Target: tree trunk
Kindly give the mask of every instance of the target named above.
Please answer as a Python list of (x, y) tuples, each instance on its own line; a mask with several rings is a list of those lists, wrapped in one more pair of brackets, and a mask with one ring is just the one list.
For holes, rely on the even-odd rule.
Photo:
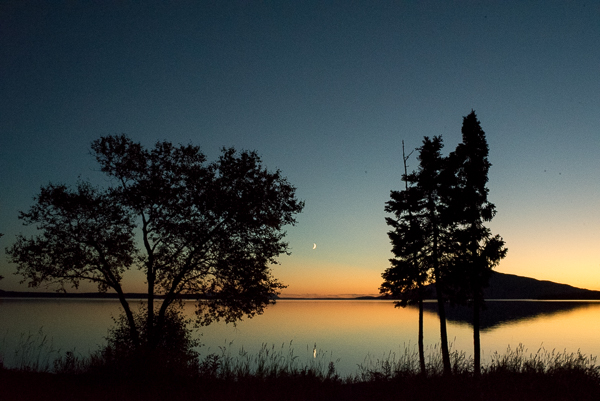
[(475, 296), (473, 304), (473, 331), (474, 353), (474, 376), (479, 377), (481, 373), (481, 368), (480, 341), (480, 302), (477, 296), (476, 298)]
[(419, 323), (418, 342), (418, 346), (419, 358), (421, 373), (424, 377), (426, 374), (426, 370), (424, 353), (423, 328), (423, 300), (421, 297), (418, 302), (419, 302)]
[(139, 347), (140, 343), (139, 333), (135, 323), (135, 320), (128, 303), (120, 286), (114, 286), (113, 288), (115, 289), (118, 295), (119, 300), (123, 308), (127, 318), (129, 324), (130, 330), (130, 335), (132, 340), (137, 347)]
[(451, 374), (451, 365), (450, 360), (446, 325), (445, 302), (440, 282), (440, 262), (438, 254), (438, 245), (439, 235), (438, 228), (435, 216), (432, 216), (434, 236), (433, 237), (433, 257), (436, 295), (438, 304), (438, 314), (440, 322), (440, 331), (442, 356), (444, 375), (448, 375)]
[(146, 329), (148, 344), (151, 350), (155, 347), (156, 343), (155, 339), (154, 310), (154, 282), (155, 280), (153, 272), (149, 266), (147, 277), (148, 287), (147, 317)]
[(114, 275), (108, 266), (104, 266), (106, 267), (103, 272), (107, 282), (110, 287), (116, 291), (118, 298), (125, 313), (128, 323), (129, 327), (130, 337), (134, 344), (137, 349), (140, 345), (140, 340), (139, 331), (137, 326), (132, 312), (128, 302), (125, 296), (121, 286), (120, 281), (116, 279)]
[(147, 293), (148, 297), (147, 304), (147, 309), (146, 332), (148, 345), (150, 349), (154, 349), (156, 346), (156, 340), (154, 320), (154, 312), (155, 282), (156, 276), (154, 262), (154, 251), (150, 244), (148, 237), (149, 236), (148, 229), (149, 222), (143, 212), (141, 215), (143, 224), (142, 227), (143, 241), (148, 257), (146, 264)]
[(438, 285), (436, 285), (437, 298), (438, 304), (438, 312), (440, 323), (441, 346), (442, 356), (444, 375), (448, 375), (451, 374), (451, 365), (450, 361), (447, 334), (446, 323), (445, 302), (442, 296)]

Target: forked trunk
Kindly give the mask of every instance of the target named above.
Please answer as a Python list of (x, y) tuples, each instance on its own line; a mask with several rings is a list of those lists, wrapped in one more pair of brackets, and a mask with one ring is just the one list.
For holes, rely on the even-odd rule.
[(147, 295), (148, 293), (147, 307), (146, 328), (147, 344), (150, 349), (154, 349), (157, 345), (155, 329), (154, 315), (155, 286), (156, 274), (155, 267), (154, 250), (150, 244), (149, 239), (149, 233), (148, 229), (149, 223), (143, 212), (141, 215), (143, 224), (142, 229), (144, 245), (148, 256), (146, 263)]

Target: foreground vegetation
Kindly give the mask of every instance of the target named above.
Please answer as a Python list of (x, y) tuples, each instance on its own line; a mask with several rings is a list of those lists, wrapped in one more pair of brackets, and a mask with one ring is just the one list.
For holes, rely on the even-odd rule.
[(582, 354), (539, 350), (535, 353), (529, 353), (521, 346), (501, 354), (493, 355), (489, 364), (483, 366), (481, 377), (473, 375), (472, 359), (457, 351), (451, 353), (452, 373), (445, 376), (439, 349), (432, 348), (427, 356), (426, 375), (420, 373), (419, 359), (416, 351), (407, 350), (401, 355), (391, 353), (382, 359), (366, 360), (353, 375), (341, 376), (336, 371), (334, 361), (317, 358), (305, 365), (300, 364), (290, 345), (279, 348), (265, 346), (255, 356), (244, 352), (233, 356), (223, 347), (218, 354), (211, 354), (195, 360), (184, 360), (176, 370), (173, 361), (151, 361), (135, 356), (117, 362), (107, 351), (108, 347), (87, 358), (80, 358), (68, 352), (52, 362), (41, 360), (34, 350), (26, 350), (19, 367), (10, 369), (0, 368), (0, 380), (3, 400), (259, 400), (533, 400), (600, 400), (600, 367), (596, 365), (596, 359)]

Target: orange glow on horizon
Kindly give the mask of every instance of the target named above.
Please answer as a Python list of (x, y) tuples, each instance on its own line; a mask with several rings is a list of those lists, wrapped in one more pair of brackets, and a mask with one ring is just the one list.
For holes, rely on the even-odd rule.
[(356, 266), (315, 261), (311, 261), (310, 265), (297, 262), (292, 262), (273, 267), (274, 276), (288, 287), (282, 291), (281, 296), (286, 297), (311, 297), (334, 296), (347, 296), (378, 295), (378, 289), (382, 281), (380, 272)]

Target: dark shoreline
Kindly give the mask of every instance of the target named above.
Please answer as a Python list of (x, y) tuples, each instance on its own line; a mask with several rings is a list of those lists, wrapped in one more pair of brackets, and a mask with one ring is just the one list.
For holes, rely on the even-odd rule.
[(517, 400), (537, 401), (572, 400), (584, 401), (600, 399), (600, 384), (595, 376), (579, 372), (531, 373), (499, 372), (483, 374), (480, 379), (468, 374), (428, 377), (414, 376), (351, 382), (333, 379), (322, 379), (308, 375), (260, 379), (255, 377), (232, 380), (176, 377), (153, 377), (145, 379), (136, 379), (88, 374), (60, 374), (0, 369), (0, 379), (3, 400), (59, 400), (63, 401), (100, 400), (135, 400), (142, 401), (165, 400), (241, 401), (254, 400), (325, 401), (339, 400), (356, 401), (377, 400), (430, 401), (479, 400), (494, 401)]

